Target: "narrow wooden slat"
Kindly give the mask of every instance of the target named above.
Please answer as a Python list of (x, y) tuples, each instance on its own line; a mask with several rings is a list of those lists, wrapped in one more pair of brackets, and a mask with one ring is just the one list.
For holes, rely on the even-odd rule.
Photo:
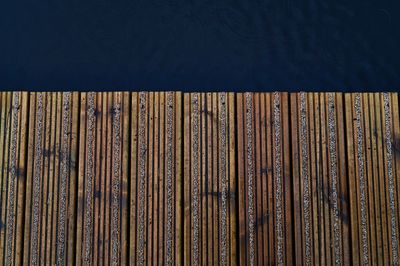
[(183, 156), (182, 151), (183, 138), (182, 133), (182, 126), (181, 122), (183, 117), (182, 110), (183, 100), (183, 96), (181, 92), (177, 92), (175, 96), (175, 130), (175, 159), (175, 196), (176, 194), (175, 203), (175, 261), (176, 265), (183, 265), (183, 254), (182, 250), (184, 246), (183, 240), (184, 238), (182, 233), (183, 221), (182, 213), (183, 209), (183, 203), (184, 197), (182, 196), (183, 188), (182, 190), (184, 178), (182, 171), (182, 160)]
[(389, 242), (388, 238), (387, 217), (386, 198), (385, 185), (385, 178), (381, 178), (385, 176), (385, 168), (383, 158), (384, 160), (384, 148), (383, 137), (384, 135), (382, 127), (382, 107), (379, 94), (375, 92), (374, 96), (376, 111), (375, 115), (376, 123), (376, 135), (378, 155), (379, 180), (380, 209), (382, 221), (381, 220), (382, 232), (383, 254), (383, 264), (388, 265), (390, 260), (388, 252), (389, 247), (388, 246)]
[(7, 93), (6, 97), (6, 101), (5, 116), (6, 116), (5, 123), (5, 135), (4, 156), (2, 168), (2, 191), (1, 218), (2, 224), (0, 238), (0, 251), (1, 261), (4, 265), (8, 261), (7, 258), (7, 219), (8, 211), (7, 213), (8, 205), (8, 192), (9, 174), (10, 170), (9, 165), (10, 149), (11, 145), (12, 125), (12, 118), (14, 102), (14, 98), (12, 93)]
[(274, 179), (273, 150), (272, 146), (273, 140), (273, 128), (274, 122), (272, 118), (273, 108), (273, 96), (270, 92), (266, 96), (266, 104), (267, 108), (266, 112), (267, 128), (267, 144), (266, 148), (267, 152), (267, 158), (268, 180), (268, 192), (267, 196), (268, 204), (269, 230), (268, 231), (269, 251), (269, 264), (276, 264), (275, 239), (275, 215), (274, 217), (275, 210), (274, 199), (275, 199), (273, 191), (274, 191)]
[(330, 211), (330, 186), (329, 173), (328, 150), (328, 146), (329, 142), (327, 134), (327, 122), (328, 118), (326, 104), (326, 98), (327, 98), (325, 94), (320, 94), (320, 104), (321, 138), (321, 150), (322, 158), (321, 156), (322, 182), (321, 190), (322, 195), (323, 205), (322, 211), (323, 215), (324, 229), (324, 238), (325, 260), (324, 264), (329, 265), (332, 263), (331, 258), (331, 249), (334, 247), (331, 243), (331, 228), (330, 224), (331, 220)]
[[(65, 165), (66, 169), (70, 169), (68, 187), (68, 201), (67, 213), (68, 221), (65, 226), (68, 226), (68, 233), (65, 240), (67, 250), (64, 254), (68, 254), (67, 259), (65, 264), (71, 265), (75, 265), (76, 261), (76, 234), (76, 220), (77, 198), (77, 193), (76, 186), (78, 183), (78, 155), (79, 153), (78, 148), (79, 143), (78, 139), (79, 133), (79, 129), (78, 120), (80, 125), (79, 112), (80, 105), (79, 98), (80, 94), (75, 92), (70, 95), (71, 102), (70, 106), (71, 110), (68, 110), (68, 93), (64, 94), (63, 106), (65, 105), (64, 111), (65, 115), (63, 119), (63, 128), (65, 128), (65, 124), (70, 124), (70, 130), (63, 132), (63, 139), (70, 141), (70, 157), (65, 161), (70, 163)], [(62, 150), (68, 155), (67, 148)]]
[(129, 114), (126, 110), (125, 101), (124, 99), (125, 93), (119, 92), (114, 95), (114, 111), (113, 126), (114, 138), (113, 151), (114, 157), (113, 174), (113, 184), (112, 182), (113, 190), (112, 195), (113, 199), (112, 206), (113, 210), (112, 214), (113, 218), (113, 222), (111, 230), (112, 232), (112, 265), (120, 265), (123, 260), (122, 257), (125, 258), (126, 248), (122, 242), (121, 232), (123, 232), (123, 226), (125, 223), (126, 216), (122, 214), (126, 211), (127, 206), (123, 204), (124, 200), (123, 196), (125, 193), (123, 183), (123, 171), (125, 167), (123, 159), (124, 159), (124, 141), (126, 144), (126, 137), (123, 126), (125, 121), (129, 118)]
[(201, 123), (201, 132), (204, 132), (201, 135), (201, 183), (201, 194), (200, 192), (201, 200), (201, 245), (201, 262), (204, 266), (207, 262), (209, 254), (207, 249), (209, 244), (208, 241), (204, 241), (208, 235), (208, 223), (209, 225), (208, 216), (207, 201), (209, 196), (207, 192), (208, 187), (207, 187), (208, 159), (208, 148), (207, 144), (208, 142), (207, 127), (207, 123), (209, 114), (207, 111), (207, 99), (206, 94), (200, 94), (200, 99), (201, 117), (200, 115)]
[[(1, 104), (0, 109), (0, 159), (0, 185), (2, 186), (0, 189), (0, 217), (2, 217), (3, 207), (2, 208), (3, 198), (2, 199), (3, 192), (3, 173), (4, 171), (3, 162), (5, 150), (4, 148), (5, 136), (7, 131), (6, 124), (6, 93), (4, 92), (0, 92), (0, 100)], [(3, 263), (3, 252), (4, 248), (2, 242), (3, 244), (2, 233), (3, 235), (4, 225), (3, 220), (1, 220), (0, 233), (0, 262)]]
[(312, 238), (313, 251), (312, 251), (314, 255), (312, 259), (312, 263), (316, 264), (320, 263), (320, 243), (319, 238), (320, 233), (319, 210), (319, 181), (317, 169), (319, 168), (317, 164), (317, 143), (316, 145), (317, 135), (316, 123), (315, 119), (317, 111), (315, 109), (315, 99), (313, 93), (307, 94), (309, 117), (309, 127), (310, 137), (309, 139), (310, 143), (309, 148), (310, 146), (309, 160), (310, 164), (309, 175), (310, 173), (311, 187), (310, 189), (311, 193), (311, 200), (310, 204), (312, 205), (312, 224), (313, 230), (311, 240)]
[(139, 116), (138, 120), (139, 126), (138, 137), (139, 141), (138, 158), (138, 187), (137, 194), (138, 199), (137, 210), (138, 210), (137, 229), (138, 244), (137, 249), (137, 262), (140, 266), (145, 263), (147, 254), (146, 235), (147, 230), (145, 225), (147, 220), (147, 213), (148, 207), (146, 206), (147, 202), (147, 182), (148, 169), (147, 164), (148, 166), (147, 154), (148, 150), (147, 146), (148, 140), (148, 132), (147, 128), (148, 122), (148, 113), (146, 109), (148, 108), (148, 93), (139, 93)]
[(5, 264), (10, 265), (20, 263), (21, 259), (23, 245), (22, 238), (23, 223), (22, 216), (24, 205), (24, 200), (23, 202), (25, 184), (23, 179), (25, 172), (26, 136), (27, 106), (27, 94), (20, 92), (14, 92), (12, 100), (11, 121), (11, 137), (9, 161), (9, 166), (7, 167), (9, 174), (9, 183), (7, 201), (6, 236), (6, 245)]
[(86, 121), (86, 110), (87, 102), (86, 104), (87, 97), (87, 93), (82, 93), (80, 99), (81, 104), (80, 113), (80, 126), (79, 149), (79, 157), (78, 180), (77, 203), (77, 224), (76, 233), (77, 237), (76, 242), (76, 261), (75, 259), (77, 265), (82, 265), (82, 257), (83, 259), (82, 252), (83, 227), (84, 199), (84, 185), (85, 157), (85, 143), (86, 137), (85, 130), (87, 122)]
[[(247, 254), (246, 249), (247, 245), (246, 236), (246, 209), (245, 200), (246, 196), (245, 191), (245, 173), (244, 164), (240, 163), (238, 166), (238, 187), (239, 211), (238, 209), (239, 215), (238, 219), (239, 223), (239, 259), (240, 265), (245, 265), (247, 260)], [(238, 150), (238, 161), (243, 162), (245, 161), (244, 134), (244, 116), (243, 118), (244, 110), (244, 94), (238, 93), (237, 96), (237, 132), (238, 136), (237, 140)]]
[(104, 191), (105, 195), (104, 204), (105, 204), (104, 225), (104, 264), (110, 264), (112, 247), (111, 246), (111, 232), (110, 228), (111, 220), (111, 209), (110, 207), (112, 198), (111, 197), (112, 186), (112, 182), (111, 178), (109, 178), (112, 174), (112, 165), (113, 155), (112, 150), (107, 147), (113, 146), (113, 125), (112, 121), (113, 111), (113, 95), (109, 91), (105, 97), (107, 98), (105, 124), (107, 137), (105, 146), (106, 145), (104, 153), (106, 157), (106, 161), (104, 173), (105, 185)]
[(50, 133), (52, 130), (52, 114), (53, 98), (51, 93), (46, 93), (47, 99), (45, 109), (46, 111), (44, 120), (45, 122), (44, 139), (43, 156), (44, 164), (43, 162), (42, 188), (41, 200), (42, 202), (41, 219), (40, 228), (41, 226), (40, 247), (40, 254), (39, 254), (43, 264), (47, 263), (46, 259), (47, 229), (48, 217), (49, 187), (50, 179), (49, 175), (50, 157), (50, 152), (51, 138)]
[(297, 102), (298, 98), (296, 94), (291, 94), (291, 117), (292, 139), (291, 137), (292, 145), (292, 155), (293, 163), (292, 161), (293, 185), (294, 211), (294, 225), (295, 231), (294, 235), (295, 245), (295, 252), (296, 260), (300, 262), (305, 262), (305, 257), (303, 253), (302, 248), (306, 249), (306, 243), (301, 241), (305, 237), (304, 232), (305, 226), (301, 226), (305, 222), (303, 218), (303, 213), (302, 209), (304, 208), (302, 198), (304, 194), (303, 189), (304, 185), (302, 181), (304, 177), (300, 171), (301, 163), (300, 159), (301, 155), (301, 151), (299, 145), (301, 146), (303, 141), (299, 140), (302, 128), (301, 120), (297, 111), (302, 112), (298, 109), (300, 104)]
[(349, 202), (347, 174), (346, 146), (345, 140), (346, 138), (345, 125), (345, 114), (343, 111), (344, 107), (344, 96), (342, 93), (338, 93), (336, 98), (337, 100), (336, 111), (337, 131), (338, 136), (337, 140), (338, 146), (338, 178), (339, 202), (341, 222), (342, 234), (342, 263), (346, 265), (351, 264), (350, 233), (350, 225)]
[(158, 252), (159, 230), (159, 222), (160, 218), (159, 211), (159, 159), (158, 155), (159, 151), (158, 146), (159, 148), (159, 93), (155, 93), (154, 106), (154, 146), (153, 150), (154, 154), (153, 159), (154, 157), (154, 168), (153, 183), (154, 181), (153, 190), (154, 195), (153, 206), (153, 222), (152, 226), (153, 234), (153, 238), (154, 240), (152, 248), (152, 256), (154, 259), (154, 265), (158, 265)]
[(44, 160), (46, 133), (46, 128), (47, 124), (45, 119), (46, 115), (46, 104), (48, 100), (48, 94), (44, 93), (38, 93), (37, 97), (36, 122), (34, 131), (31, 133), (35, 135), (34, 158), (28, 158), (28, 160), (33, 160), (34, 162), (32, 185), (32, 198), (31, 231), (31, 239), (30, 264), (35, 265), (40, 265), (44, 259), (40, 254), (41, 248), (41, 241), (43, 240), (41, 237), (43, 220), (41, 218), (41, 214), (43, 210), (43, 198), (44, 182), (43, 175), (47, 169), (44, 166)]
[(1, 186), (1, 208), (0, 213), (1, 217), (0, 238), (0, 263), (5, 264), (5, 243), (6, 221), (7, 193), (8, 161), (9, 147), (8, 149), (9, 142), (11, 118), (11, 93), (3, 92), (2, 103), (2, 128), (1, 137), (2, 141), (1, 146), (2, 148), (0, 166)]
[(50, 228), (49, 228), (51, 236), (49, 239), (50, 243), (49, 242), (48, 248), (49, 264), (56, 264), (57, 246), (57, 233), (58, 215), (57, 211), (58, 203), (58, 193), (59, 169), (60, 147), (60, 137), (62, 122), (61, 124), (62, 110), (62, 100), (61, 93), (54, 93), (53, 96), (55, 98), (54, 115), (54, 129), (52, 132), (53, 142), (52, 146), (53, 150), (52, 154), (52, 178), (52, 192), (50, 196), (52, 197), (52, 202), (50, 203), (52, 206), (50, 209), (52, 218), (52, 222)]
[(137, 201), (137, 165), (138, 133), (138, 106), (139, 106), (137, 93), (132, 93), (131, 102), (132, 109), (131, 112), (131, 144), (130, 148), (131, 154), (131, 169), (130, 192), (130, 231), (129, 260), (130, 265), (136, 264), (136, 241), (137, 237), (136, 232), (137, 211), (136, 207)]
[[(398, 178), (400, 175), (400, 121), (399, 100), (398, 93), (391, 93), (392, 103), (392, 114), (393, 144), (394, 164), (395, 172), (394, 177), (397, 182), (395, 185), (397, 190), (396, 193), (397, 197), (395, 200), (397, 207), (397, 226), (398, 224), (397, 231), (398, 240), (400, 237), (400, 183), (400, 178)], [(398, 257), (400, 260), (400, 249), (398, 246)]]
[(219, 214), (219, 210), (218, 205), (219, 207), (218, 186), (219, 188), (218, 169), (219, 165), (218, 160), (218, 152), (219, 148), (218, 135), (219, 128), (218, 123), (218, 115), (219, 117), (218, 108), (218, 104), (219, 100), (216, 93), (212, 93), (212, 104), (210, 108), (213, 118), (210, 122), (212, 125), (212, 141), (213, 149), (209, 151), (212, 153), (212, 163), (213, 161), (212, 170), (212, 180), (213, 178), (211, 194), (213, 199), (213, 220), (212, 218), (213, 226), (213, 234), (212, 238), (213, 250), (213, 260), (216, 259), (219, 261), (219, 225), (218, 220)]
[(294, 249), (293, 235), (294, 233), (293, 229), (292, 208), (292, 197), (291, 193), (292, 189), (291, 176), (292, 175), (291, 168), (291, 164), (292, 160), (289, 152), (284, 152), (290, 150), (290, 140), (291, 132), (290, 134), (289, 110), (290, 102), (288, 93), (282, 93), (281, 96), (280, 110), (282, 117), (282, 127), (283, 133), (282, 138), (283, 146), (282, 144), (283, 161), (284, 165), (282, 174), (284, 179), (284, 196), (285, 212), (284, 216), (285, 226), (284, 231), (285, 245), (285, 253), (286, 259), (285, 264), (290, 265), (294, 264), (292, 253), (293, 255)]
[(102, 139), (101, 136), (103, 128), (102, 127), (102, 119), (103, 115), (102, 110), (102, 99), (103, 94), (99, 93), (98, 96), (98, 100), (96, 106), (96, 117), (100, 119), (96, 119), (96, 135), (97, 137), (95, 141), (95, 145), (96, 147), (94, 156), (95, 162), (95, 180), (100, 182), (95, 182), (94, 187), (94, 193), (93, 198), (95, 199), (93, 208), (94, 212), (93, 237), (94, 241), (93, 252), (93, 264), (96, 265), (99, 263), (99, 249), (101, 248), (100, 244), (98, 240), (100, 238), (99, 233), (100, 235), (100, 207), (101, 197), (102, 197), (100, 188), (102, 183), (105, 182), (101, 178), (101, 156), (102, 148), (101, 143)]
[[(214, 217), (213, 208), (215, 199), (213, 195), (213, 163), (214, 159), (213, 154), (213, 140), (212, 136), (213, 132), (213, 125), (212, 121), (208, 120), (207, 125), (207, 131), (209, 135), (207, 143), (207, 152), (208, 156), (207, 161), (208, 165), (207, 170), (207, 189), (206, 193), (207, 197), (207, 204), (208, 226), (208, 237), (207, 235), (208, 241), (208, 265), (213, 265), (213, 259), (214, 255), (213, 252), (214, 248), (213, 233), (213, 221)], [(206, 110), (208, 119), (209, 117), (213, 118), (212, 106), (212, 93), (207, 93), (207, 102), (206, 104), (207, 108)]]
[[(31, 218), (30, 220), (32, 205), (32, 192), (33, 170), (34, 165), (32, 160), (28, 161), (27, 167), (26, 184), (26, 189), (25, 196), (26, 202), (25, 215), (24, 234), (24, 238), (30, 241), (24, 241), (24, 247), (23, 264), (27, 266), (30, 262), (30, 247), (31, 225)], [(34, 139), (35, 135), (32, 129), (34, 127), (36, 119), (36, 115), (31, 115), (29, 119), (29, 126), (28, 149), (28, 158), (33, 158), (34, 155), (35, 145)], [(31, 114), (36, 113), (36, 93), (30, 93), (30, 109), (29, 113)]]
[(363, 115), (365, 130), (364, 132), (365, 136), (365, 155), (366, 165), (367, 169), (365, 173), (367, 176), (368, 201), (369, 223), (367, 226), (369, 226), (368, 235), (369, 233), (371, 247), (370, 248), (371, 257), (370, 260), (374, 265), (378, 264), (377, 260), (376, 247), (376, 240), (375, 229), (376, 231), (374, 200), (375, 197), (373, 189), (374, 188), (373, 181), (373, 175), (371, 155), (371, 150), (370, 119), (369, 121), (370, 115), (368, 94), (361, 95), (363, 102), (363, 109), (364, 117)]
[(55, 146), (56, 120), (57, 97), (56, 93), (49, 93), (52, 99), (51, 106), (51, 122), (48, 133), (49, 145), (47, 153), (48, 159), (48, 190), (45, 201), (47, 205), (46, 216), (46, 237), (44, 245), (45, 247), (45, 258), (46, 264), (51, 264), (51, 253), (52, 249), (51, 245), (52, 237), (52, 228), (54, 223), (53, 218), (53, 203), (55, 202), (54, 197), (56, 193), (54, 191), (54, 164)]
[(261, 125), (260, 136), (261, 140), (260, 144), (261, 160), (260, 164), (261, 170), (261, 183), (262, 199), (261, 197), (262, 205), (262, 209), (259, 220), (263, 230), (263, 249), (261, 253), (263, 256), (264, 264), (268, 264), (271, 263), (269, 257), (270, 246), (269, 239), (270, 234), (269, 229), (270, 213), (269, 209), (268, 188), (269, 188), (268, 181), (268, 174), (270, 173), (270, 169), (267, 163), (267, 157), (269, 157), (267, 150), (267, 144), (268, 139), (267, 135), (269, 124), (266, 114), (266, 108), (268, 108), (266, 105), (266, 95), (261, 93), (260, 98), (260, 121)]
[(316, 135), (316, 164), (317, 184), (317, 188), (318, 198), (317, 202), (318, 208), (318, 214), (320, 218), (319, 225), (319, 232), (320, 254), (320, 258), (319, 263), (322, 265), (326, 265), (325, 237), (324, 208), (324, 202), (325, 198), (323, 182), (323, 176), (322, 153), (322, 143), (321, 114), (322, 110), (321, 102), (321, 98), (319, 93), (314, 93), (315, 107), (315, 113)]
[(147, 225), (146, 225), (148, 233), (146, 242), (147, 244), (147, 260), (146, 260), (149, 265), (152, 265), (153, 254), (152, 249), (153, 245), (152, 242), (154, 233), (153, 230), (153, 204), (154, 204), (153, 200), (154, 194), (153, 187), (154, 177), (153, 173), (154, 165), (154, 161), (149, 158), (153, 158), (154, 144), (154, 93), (150, 91), (148, 101), (149, 99), (148, 112), (148, 141), (147, 145), (148, 155), (149, 160), (148, 161), (148, 176), (147, 180), (148, 188), (148, 194), (146, 198), (148, 202), (147, 205), (148, 212), (147, 219)]
[[(14, 202), (13, 218), (11, 218), (11, 212), (8, 216), (7, 224), (11, 219), (14, 224), (13, 238), (12, 240), (15, 244), (13, 249), (12, 260), (16, 265), (21, 264), (23, 244), (23, 223), (24, 201), (25, 185), (24, 178), (26, 169), (25, 164), (27, 134), (27, 121), (28, 95), (24, 92), (19, 92), (18, 95), (19, 101), (13, 112), (18, 114), (13, 116), (17, 118), (13, 123), (18, 123), (17, 126), (12, 127), (17, 127), (17, 131), (16, 142), (17, 142), (16, 149), (15, 160), (13, 155), (9, 157), (16, 162), (11, 164), (11, 177), (14, 178), (15, 193), (14, 198)], [(12, 148), (10, 152), (14, 152)]]
[(341, 148), (339, 145), (339, 134), (340, 127), (338, 127), (338, 102), (339, 94), (335, 93), (336, 94), (328, 94), (328, 128), (329, 150), (329, 160), (330, 168), (329, 166), (332, 198), (332, 236), (333, 248), (332, 253), (333, 263), (337, 264), (339, 263), (343, 263), (343, 218), (341, 204), (342, 195), (340, 192), (341, 180), (340, 176), (341, 168), (339, 156)]
[(382, 239), (381, 218), (379, 190), (379, 163), (377, 157), (377, 143), (376, 134), (377, 136), (375, 113), (375, 109), (374, 94), (372, 93), (368, 93), (369, 103), (368, 107), (370, 111), (370, 115), (369, 116), (371, 128), (370, 129), (371, 142), (372, 162), (372, 172), (374, 179), (372, 184), (374, 196), (374, 207), (376, 211), (375, 215), (376, 227), (375, 232), (377, 239), (377, 260), (378, 258), (377, 265), (383, 265), (383, 250)]
[[(262, 215), (263, 217), (262, 208), (262, 185), (261, 174), (262, 170), (261, 161), (261, 155), (260, 153), (261, 149), (255, 148), (255, 168), (261, 170), (255, 172), (255, 183), (256, 191), (255, 196), (256, 202), (255, 206), (256, 220), (255, 225), (257, 249), (257, 260), (259, 264), (263, 264), (263, 238)], [(255, 147), (260, 147), (261, 137), (260, 122), (261, 118), (260, 109), (260, 94), (255, 92), (254, 97), (254, 111), (255, 115), (254, 117), (255, 143)]]
[[(188, 182), (188, 179), (186, 178), (184, 185), (184, 222), (185, 220), (184, 228), (185, 242), (186, 244), (184, 248), (184, 261), (186, 265), (190, 265), (192, 260), (191, 259), (191, 223), (191, 198), (190, 200), (191, 192), (191, 182)], [(191, 137), (191, 126), (185, 126), (184, 129), (184, 161), (184, 174), (186, 177), (191, 177)], [(184, 114), (185, 112), (184, 120), (185, 125), (191, 125), (191, 95), (187, 93), (184, 97)]]
[(396, 181), (395, 179), (396, 167), (394, 159), (393, 138), (393, 125), (392, 116), (393, 118), (392, 109), (391, 98), (389, 93), (381, 93), (381, 103), (383, 108), (382, 113), (384, 147), (385, 173), (387, 200), (388, 221), (389, 247), (390, 263), (396, 266), (399, 262), (399, 249), (398, 245), (399, 240), (397, 211), (396, 192)]
[(65, 222), (66, 213), (67, 185), (67, 176), (70, 170), (66, 165), (67, 159), (69, 156), (69, 142), (65, 143), (69, 137), (66, 133), (67, 128), (69, 128), (70, 120), (70, 114), (71, 94), (67, 92), (64, 96), (62, 93), (57, 93), (56, 119), (55, 142), (54, 147), (55, 151), (54, 166), (54, 195), (53, 216), (55, 222), (53, 226), (52, 237), (52, 246), (51, 250), (52, 254), (51, 263), (53, 264), (57, 263), (62, 264), (65, 262), (66, 244), (65, 233), (66, 229)]
[(234, 94), (229, 92), (228, 97), (228, 102), (229, 108), (228, 112), (229, 116), (229, 161), (229, 196), (230, 218), (230, 255), (229, 257), (231, 265), (236, 265), (238, 257), (237, 242), (237, 236), (238, 238), (237, 229), (237, 214), (236, 209), (238, 196), (237, 198), (238, 191), (237, 193), (236, 167), (235, 169), (236, 161), (236, 142), (235, 138), (237, 133), (235, 126), (235, 115), (236, 111)]
[(160, 126), (159, 124), (160, 131), (160, 135), (159, 158), (160, 176), (159, 180), (160, 186), (160, 209), (159, 214), (160, 212), (160, 217), (159, 230), (160, 234), (158, 246), (159, 264), (157, 265), (163, 265), (165, 260), (164, 252), (165, 250), (165, 229), (164, 231), (165, 225), (165, 185), (165, 160), (162, 158), (165, 158), (165, 116), (165, 101), (166, 97), (165, 96), (165, 92), (160, 92), (160, 106), (159, 104), (160, 112)]

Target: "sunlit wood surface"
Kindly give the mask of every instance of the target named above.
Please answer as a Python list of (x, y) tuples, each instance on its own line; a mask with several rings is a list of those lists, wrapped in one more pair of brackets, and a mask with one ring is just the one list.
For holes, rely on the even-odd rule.
[(285, 265), (399, 265), (400, 187), (400, 144), (399, 97), (397, 93), (193, 93), (171, 92), (54, 93), (0, 92), (0, 265)]

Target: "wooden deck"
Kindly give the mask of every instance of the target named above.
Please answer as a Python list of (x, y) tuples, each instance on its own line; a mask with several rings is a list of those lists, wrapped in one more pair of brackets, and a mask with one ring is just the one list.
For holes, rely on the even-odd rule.
[(167, 92), (133, 93), (125, 92), (101, 93), (56, 93), (0, 92), (0, 265), (7, 265), (220, 265), (339, 265), (399, 265), (400, 187), (400, 142), (399, 97), (397, 93), (368, 93), (362, 94), (324, 93), (195, 93)]

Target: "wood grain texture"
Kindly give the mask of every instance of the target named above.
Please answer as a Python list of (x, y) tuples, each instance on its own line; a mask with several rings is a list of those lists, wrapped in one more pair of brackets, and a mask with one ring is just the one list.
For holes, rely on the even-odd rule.
[(400, 209), (400, 139), (399, 94), (393, 93), (234, 93), (128, 92), (0, 92), (0, 265), (282, 265), (398, 265), (400, 253), (399, 243)]

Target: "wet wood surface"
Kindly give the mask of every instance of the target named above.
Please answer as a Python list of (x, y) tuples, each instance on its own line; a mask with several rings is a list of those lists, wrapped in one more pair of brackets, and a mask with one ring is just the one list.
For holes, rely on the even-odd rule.
[(293, 265), (399, 265), (400, 187), (400, 140), (399, 95), (394, 93), (230, 93), (134, 92), (51, 92), (41, 93), (19, 92), (0, 92), (0, 265)]

